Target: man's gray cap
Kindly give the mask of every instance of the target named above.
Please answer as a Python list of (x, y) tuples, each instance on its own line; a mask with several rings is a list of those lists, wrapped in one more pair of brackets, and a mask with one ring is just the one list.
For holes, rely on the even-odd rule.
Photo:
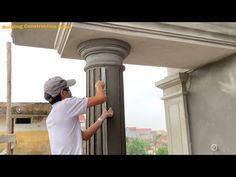
[(65, 80), (62, 78), (58, 76), (56, 76), (54, 77), (49, 79), (45, 82), (44, 87), (44, 92), (52, 96), (52, 97), (56, 97), (60, 92), (62, 90), (65, 88), (75, 85), (76, 82), (75, 79)]

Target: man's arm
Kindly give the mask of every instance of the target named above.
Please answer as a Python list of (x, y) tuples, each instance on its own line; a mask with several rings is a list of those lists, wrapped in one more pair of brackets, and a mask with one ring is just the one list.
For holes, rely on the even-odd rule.
[(113, 115), (113, 111), (110, 107), (108, 111), (106, 110), (104, 110), (102, 114), (97, 120), (97, 121), (88, 128), (86, 130), (82, 131), (82, 139), (85, 140), (89, 140), (96, 132), (101, 126), (103, 122), (106, 118), (114, 116)]
[(96, 105), (101, 104), (107, 100), (107, 97), (106, 97), (104, 89), (105, 85), (103, 81), (99, 80), (98, 80), (95, 85), (96, 91), (96, 95), (88, 98), (88, 102), (87, 107), (95, 106)]

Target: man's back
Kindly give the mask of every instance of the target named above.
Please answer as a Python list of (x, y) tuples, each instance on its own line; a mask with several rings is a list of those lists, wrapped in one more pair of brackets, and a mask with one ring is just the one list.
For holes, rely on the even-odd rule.
[(80, 114), (84, 114), (86, 113), (87, 103), (87, 98), (82, 98), (82, 99), (74, 97), (70, 98), (67, 98), (52, 105), (52, 109), (48, 117), (46, 122), (49, 135), (50, 144), (51, 148), (51, 153), (54, 154), (83, 154), (83, 148), (81, 132), (80, 123), (78, 118)]

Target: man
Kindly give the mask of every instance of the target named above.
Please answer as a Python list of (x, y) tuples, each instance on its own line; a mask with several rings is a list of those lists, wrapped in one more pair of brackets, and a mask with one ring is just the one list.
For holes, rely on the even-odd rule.
[(56, 76), (46, 81), (44, 85), (44, 96), (47, 101), (52, 105), (52, 109), (47, 118), (46, 123), (48, 131), (51, 150), (51, 154), (78, 154), (83, 155), (83, 146), (82, 139), (87, 140), (95, 134), (97, 130), (102, 124), (105, 119), (113, 116), (113, 112), (111, 108), (108, 111), (104, 110), (101, 116), (97, 120), (97, 121), (84, 131), (81, 130), (80, 123), (78, 118), (80, 114), (85, 114), (88, 107), (94, 106), (102, 103), (106, 101), (106, 96), (104, 92), (104, 87), (105, 85), (103, 81), (99, 80), (95, 83), (96, 92), (96, 96), (86, 98), (82, 98), (72, 97), (69, 87), (75, 85), (76, 81), (74, 79), (66, 80), (58, 76)]

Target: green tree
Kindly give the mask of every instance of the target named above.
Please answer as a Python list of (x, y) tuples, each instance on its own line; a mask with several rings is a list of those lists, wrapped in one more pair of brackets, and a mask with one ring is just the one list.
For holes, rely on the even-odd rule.
[(146, 149), (148, 146), (147, 142), (144, 141), (144, 140), (136, 138), (137, 139), (133, 139), (128, 142), (130, 143), (127, 143), (127, 154), (130, 155), (145, 155), (146, 153)]
[(168, 151), (167, 147), (159, 147), (156, 152), (157, 155), (168, 155)]

